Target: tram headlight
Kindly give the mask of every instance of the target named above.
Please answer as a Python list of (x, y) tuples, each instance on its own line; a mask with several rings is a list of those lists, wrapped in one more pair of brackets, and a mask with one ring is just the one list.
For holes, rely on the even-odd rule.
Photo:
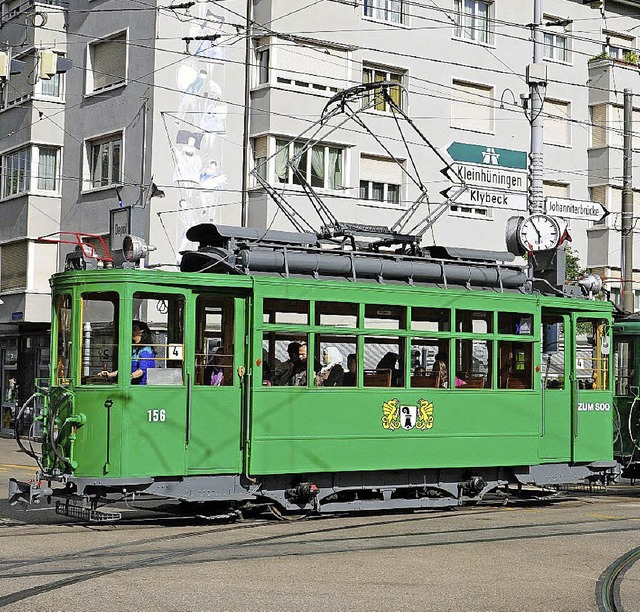
[(147, 257), (149, 251), (155, 250), (155, 247), (149, 245), (141, 238), (131, 235), (126, 235), (123, 240), (122, 250), (124, 259), (128, 262), (136, 264), (142, 259)]

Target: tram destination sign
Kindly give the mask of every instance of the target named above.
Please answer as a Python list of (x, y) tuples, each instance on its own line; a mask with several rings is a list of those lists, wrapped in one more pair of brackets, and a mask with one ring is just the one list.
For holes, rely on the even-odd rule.
[(598, 222), (611, 213), (599, 202), (580, 200), (576, 200), (561, 198), (545, 197), (546, 212), (550, 215), (567, 219), (567, 218)]
[(459, 185), (455, 185), (441, 192), (445, 198), (450, 199), (456, 204), (464, 206), (481, 206), (491, 208), (497, 208), (523, 211), (527, 211), (527, 194), (502, 191), (497, 191), (482, 189), (472, 186), (463, 187)]

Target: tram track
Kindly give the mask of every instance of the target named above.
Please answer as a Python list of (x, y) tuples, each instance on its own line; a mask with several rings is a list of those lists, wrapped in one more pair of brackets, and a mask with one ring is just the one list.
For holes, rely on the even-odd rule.
[[(368, 531), (377, 526), (428, 520), (452, 516), (443, 512), (439, 517), (413, 516), (400, 518), (396, 521), (383, 520), (370, 523), (340, 525), (311, 530), (301, 524), (279, 523), (265, 521), (216, 527), (111, 545), (80, 552), (49, 556), (0, 564), (3, 580), (30, 581), (36, 576), (59, 577), (40, 585), (27, 587), (0, 597), (0, 607), (18, 603), (41, 594), (92, 580), (115, 573), (147, 568), (222, 562), (241, 559), (262, 559), (369, 551), (389, 551), (419, 547), (448, 546), (465, 544), (522, 541), (553, 537), (580, 537), (588, 534), (610, 534), (637, 530), (637, 525), (621, 525), (598, 529), (585, 528), (600, 521), (583, 520), (566, 523), (546, 522), (524, 525), (484, 526), (461, 530), (457, 528), (434, 531), (424, 527), (416, 533), (398, 534), (342, 534), (349, 531), (364, 529)], [(182, 550), (170, 549), (171, 543), (179, 539), (202, 538), (218, 533), (280, 525), (286, 532), (266, 535), (259, 534), (246, 540), (213, 546), (208, 542)], [(311, 531), (315, 537), (311, 544), (307, 536)], [(62, 564), (62, 567), (47, 567), (50, 563)], [(620, 523), (630, 519), (619, 518)]]
[(622, 581), (626, 573), (640, 558), (640, 546), (627, 552), (616, 560), (603, 572), (598, 581), (596, 587), (596, 595), (598, 606), (600, 612), (623, 612), (624, 610), (621, 599), (621, 587)]

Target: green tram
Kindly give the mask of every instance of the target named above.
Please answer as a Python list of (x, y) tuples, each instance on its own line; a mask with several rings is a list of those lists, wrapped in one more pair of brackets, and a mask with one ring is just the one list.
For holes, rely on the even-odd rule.
[(614, 364), (616, 375), (614, 394), (617, 421), (615, 429), (614, 448), (614, 454), (621, 466), (623, 476), (636, 480), (640, 475), (640, 457), (638, 453), (638, 440), (640, 433), (640, 365), (640, 315), (636, 313), (629, 315), (616, 317), (613, 328), (614, 332)]
[[(612, 355), (608, 349), (613, 321), (610, 303), (531, 291), (527, 273), (513, 265), (491, 261), (472, 251), (404, 254), (317, 247), (317, 236), (206, 225), (192, 228), (187, 236), (201, 247), (183, 257), (181, 271), (130, 269), (67, 270), (52, 277), (52, 375), (42, 422), (44, 437), (37, 483), (10, 482), (10, 497), (14, 502), (54, 496), (60, 513), (99, 520), (101, 503), (144, 494), (195, 502), (220, 502), (227, 505), (268, 504), (281, 514), (448, 506), (478, 501), (486, 493), (504, 487), (577, 483), (614, 477)], [(132, 321), (145, 321), (153, 333), (153, 367), (146, 370), (146, 385), (132, 380)], [(325, 387), (320, 376), (332, 346), (342, 355), (343, 383)], [(306, 346), (307, 361), (298, 358), (298, 379), (281, 382), (291, 346)]]

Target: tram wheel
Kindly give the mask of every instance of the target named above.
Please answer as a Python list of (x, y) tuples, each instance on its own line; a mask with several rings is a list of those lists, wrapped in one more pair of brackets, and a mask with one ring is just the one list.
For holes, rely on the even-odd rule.
[(269, 512), (276, 518), (283, 521), (297, 521), (306, 519), (311, 513), (310, 509), (296, 512), (287, 510), (283, 508), (277, 504), (269, 504), (268, 507)]

